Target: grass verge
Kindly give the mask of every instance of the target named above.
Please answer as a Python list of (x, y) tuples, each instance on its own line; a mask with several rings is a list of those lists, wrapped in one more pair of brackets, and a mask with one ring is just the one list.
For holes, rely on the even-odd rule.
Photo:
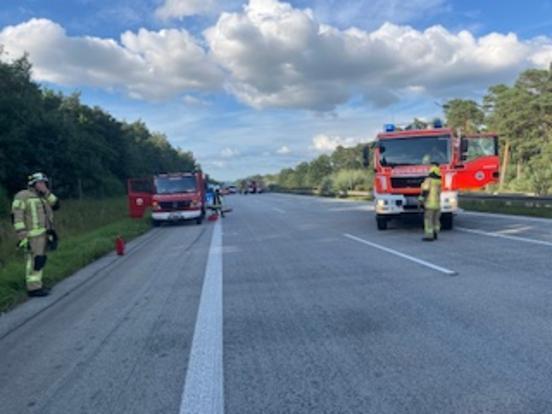
[[(136, 220), (127, 218), (126, 199), (118, 198), (106, 200), (72, 201), (63, 204), (59, 214), (56, 218), (57, 226), (61, 241), (57, 251), (48, 253), (48, 262), (44, 272), (46, 285), (52, 286), (93, 261), (114, 250), (114, 240), (120, 233), (127, 241), (147, 231), (150, 227), (148, 219)], [(6, 311), (25, 299), (24, 262), (23, 254), (15, 250), (15, 237), (9, 223), (3, 222), (0, 231), (0, 254), (2, 252), (0, 270), (0, 312)]]

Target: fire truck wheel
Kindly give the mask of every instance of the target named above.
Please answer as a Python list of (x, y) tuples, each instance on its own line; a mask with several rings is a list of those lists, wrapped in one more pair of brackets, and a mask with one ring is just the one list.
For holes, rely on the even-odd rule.
[(151, 221), (153, 227), (159, 227), (161, 224), (161, 222), (157, 220), (153, 219)]
[(443, 230), (452, 230), (454, 226), (453, 214), (451, 213), (446, 213), (441, 216), (441, 226)]
[(203, 221), (203, 216), (200, 217), (196, 219), (196, 223), (197, 225), (201, 225)]
[(388, 220), (386, 217), (378, 216), (376, 218), (377, 222), (377, 226), (378, 230), (382, 231), (387, 230), (388, 224)]

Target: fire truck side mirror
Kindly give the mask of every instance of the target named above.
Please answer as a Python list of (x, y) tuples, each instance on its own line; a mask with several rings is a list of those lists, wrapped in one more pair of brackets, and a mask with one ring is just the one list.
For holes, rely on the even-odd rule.
[(362, 154), (362, 163), (365, 168), (369, 166), (370, 164), (370, 147), (367, 145), (363, 147)]
[(466, 161), (468, 158), (469, 143), (468, 139), (464, 138), (461, 139), (460, 152), (460, 157), (461, 161)]

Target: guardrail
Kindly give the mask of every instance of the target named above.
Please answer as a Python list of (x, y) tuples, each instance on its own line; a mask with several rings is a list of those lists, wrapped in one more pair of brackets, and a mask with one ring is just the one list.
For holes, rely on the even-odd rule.
[[(460, 193), (459, 197), (461, 200), (470, 201), (478, 201), (482, 202), (489, 201), (495, 201), (504, 202), (505, 205), (521, 203), (528, 207), (543, 207), (552, 208), (552, 196), (534, 196), (523, 194), (501, 194), (479, 193)], [(318, 195), (319, 193), (317, 188), (302, 187), (300, 188), (287, 188), (273, 187), (270, 191), (295, 194), (310, 195)], [(345, 193), (349, 196), (367, 197), (372, 195), (372, 191), (361, 191), (350, 190)]]
[(462, 193), (460, 196), (460, 200), (480, 202), (480, 203), (491, 202), (499, 202), (507, 206), (520, 205), (530, 208), (552, 208), (552, 196), (531, 196), (523, 194), (497, 194), (475, 193)]

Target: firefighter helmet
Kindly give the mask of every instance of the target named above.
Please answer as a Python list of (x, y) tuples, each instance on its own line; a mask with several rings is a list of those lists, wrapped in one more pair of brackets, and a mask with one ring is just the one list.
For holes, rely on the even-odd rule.
[(429, 173), (430, 174), (440, 176), (441, 176), (441, 171), (439, 166), (435, 165), (434, 165), (430, 168)]
[(35, 172), (37, 173), (34, 173), (28, 177), (28, 186), (34, 186), (36, 183), (41, 181), (44, 182), (48, 183), (49, 180), (48, 179), (46, 175), (40, 172)]

